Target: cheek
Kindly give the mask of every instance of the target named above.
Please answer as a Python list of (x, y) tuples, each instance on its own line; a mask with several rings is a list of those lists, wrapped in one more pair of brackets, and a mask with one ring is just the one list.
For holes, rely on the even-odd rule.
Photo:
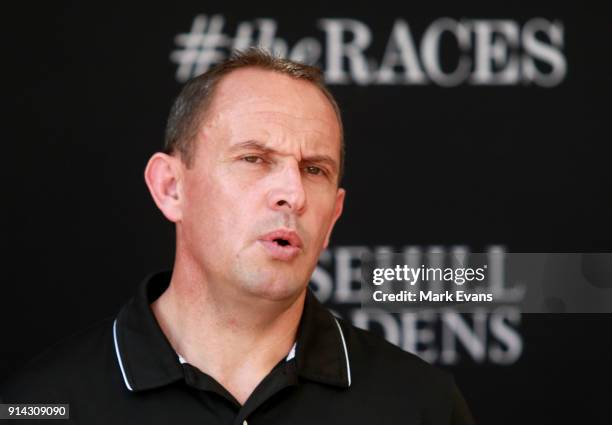
[(308, 226), (311, 231), (312, 236), (316, 238), (318, 244), (322, 244), (324, 241), (333, 217), (335, 202), (335, 196), (331, 196), (328, 194), (323, 194), (319, 191), (318, 195), (314, 195), (311, 199), (308, 217)]
[(185, 221), (186, 228), (208, 241), (214, 240), (213, 244), (227, 245), (238, 239), (247, 229), (246, 218), (253, 213), (251, 206), (252, 202), (252, 192), (242, 190), (227, 179), (217, 179), (213, 181), (209, 178), (203, 178), (189, 185), (189, 189), (186, 193), (187, 200)]

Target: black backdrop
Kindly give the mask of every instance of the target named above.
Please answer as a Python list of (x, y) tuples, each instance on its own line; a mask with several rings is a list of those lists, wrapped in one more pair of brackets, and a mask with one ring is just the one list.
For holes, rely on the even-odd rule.
[[(320, 64), (329, 67), (331, 27), (324, 28), (321, 19), (332, 19), (332, 25), (349, 25), (347, 19), (360, 22), (370, 31), (371, 41), (363, 53), (372, 65), (370, 82), (361, 81), (346, 57), (340, 62), (347, 81), (330, 85), (343, 110), (347, 138), (346, 209), (335, 233), (327, 260), (321, 267), (333, 279), (340, 279), (339, 256), (351, 247), (389, 247), (393, 249), (465, 246), (479, 252), (498, 245), (510, 252), (606, 252), (612, 249), (609, 149), (611, 9), (593, 5), (522, 5), (500, 2), (445, 5), (428, 2), (362, 4), (329, 2), (304, 4), (214, 3), (191, 2), (140, 6), (58, 2), (44, 7), (30, 5), (5, 14), (3, 25), (6, 117), (3, 148), (5, 230), (4, 269), (0, 298), (1, 348), (0, 377), (19, 367), (47, 345), (117, 311), (147, 273), (172, 265), (173, 230), (151, 202), (142, 177), (147, 158), (161, 147), (166, 114), (180, 87), (172, 52), (179, 50), (178, 34), (189, 32), (197, 15), (222, 17), (224, 35), (235, 37), (239, 24), (267, 17), (277, 25), (276, 35), (292, 47), (305, 36), (317, 40), (322, 50)], [(519, 336), (518, 354), (505, 364), (458, 349), (452, 362), (439, 357), (432, 362), (453, 372), (480, 423), (610, 423), (611, 375), (610, 315), (539, 315), (533, 314), (505, 324)], [(535, 19), (561, 24), (563, 41), (555, 49), (566, 65), (562, 77), (549, 88), (528, 79), (519, 65), (519, 77), (505, 84), (467, 79), (450, 88), (439, 84), (424, 70), (426, 82), (401, 81), (402, 66), (394, 68), (399, 80), (389, 85), (376, 82), (373, 69), (381, 64), (397, 19), (407, 22), (423, 69), (421, 39), (434, 22), (445, 17), (463, 23), (509, 21), (519, 32), (518, 44), (506, 49), (530, 60), (522, 35), (527, 24)], [(439, 66), (451, 73), (460, 57), (456, 41), (445, 35)], [(330, 295), (328, 304), (350, 319), (355, 312)], [(555, 71), (542, 57), (535, 63), (543, 76)], [(434, 349), (438, 345), (441, 322), (434, 322)], [(475, 61), (476, 42), (463, 53)], [(545, 33), (539, 35), (541, 44), (552, 43)]]

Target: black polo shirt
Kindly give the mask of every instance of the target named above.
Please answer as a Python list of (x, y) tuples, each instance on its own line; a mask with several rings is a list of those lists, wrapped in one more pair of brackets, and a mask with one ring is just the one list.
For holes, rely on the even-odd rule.
[(48, 350), (0, 387), (0, 395), (5, 403), (70, 403), (70, 419), (61, 423), (98, 424), (231, 424), (238, 425), (309, 424), (472, 424), (471, 414), (450, 375), (426, 363), (415, 355), (405, 352), (376, 335), (336, 318), (308, 291), (294, 349), (278, 362), (242, 405), (213, 378), (178, 357), (158, 325), (150, 305), (169, 286), (170, 274), (166, 272), (152, 275), (144, 281), (135, 297), (125, 305), (117, 316), (110, 318)]

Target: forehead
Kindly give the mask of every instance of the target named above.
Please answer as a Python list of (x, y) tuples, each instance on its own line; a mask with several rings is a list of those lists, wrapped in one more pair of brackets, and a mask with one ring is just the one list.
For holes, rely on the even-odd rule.
[(335, 110), (325, 95), (315, 84), (308, 81), (299, 80), (277, 72), (253, 68), (244, 68), (232, 72), (221, 79), (215, 89), (212, 101), (206, 114), (204, 129), (222, 131), (229, 136), (230, 142), (240, 142), (245, 140), (233, 140), (245, 137), (257, 137), (266, 138), (274, 136), (291, 138), (305, 147), (338, 151), (340, 144), (340, 128)]

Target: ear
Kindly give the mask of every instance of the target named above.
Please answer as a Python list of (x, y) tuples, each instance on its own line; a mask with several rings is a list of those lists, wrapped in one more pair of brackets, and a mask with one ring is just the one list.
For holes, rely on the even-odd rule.
[(336, 199), (335, 201), (333, 217), (324, 242), (323, 249), (327, 249), (331, 235), (333, 229), (335, 224), (341, 215), (343, 210), (343, 206), (345, 198), (346, 192), (343, 188), (338, 188), (336, 195)]
[(144, 173), (145, 181), (153, 199), (157, 206), (168, 220), (176, 223), (182, 219), (181, 191), (182, 163), (180, 159), (157, 151), (149, 160)]

